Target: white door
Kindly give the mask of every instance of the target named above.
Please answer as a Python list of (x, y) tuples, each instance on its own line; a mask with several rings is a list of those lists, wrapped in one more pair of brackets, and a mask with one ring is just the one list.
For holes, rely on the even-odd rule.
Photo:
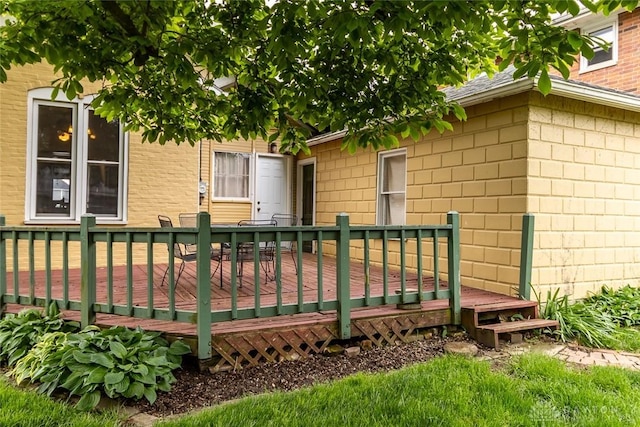
[(253, 209), (254, 218), (259, 220), (270, 219), (274, 213), (289, 213), (289, 203), (288, 196), (289, 192), (288, 183), (288, 158), (283, 156), (278, 156), (258, 155), (256, 165), (256, 187)]

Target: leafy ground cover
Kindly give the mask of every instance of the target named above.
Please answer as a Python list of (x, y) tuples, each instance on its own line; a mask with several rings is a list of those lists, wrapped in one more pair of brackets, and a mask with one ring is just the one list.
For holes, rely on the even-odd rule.
[(547, 426), (619, 426), (640, 425), (640, 373), (617, 368), (601, 367), (582, 369), (568, 367), (563, 362), (540, 355), (530, 354), (519, 357), (500, 367), (492, 367), (490, 362), (450, 356), (436, 358), (429, 362), (382, 374), (357, 374), (341, 380), (287, 393), (276, 392), (248, 398), (177, 419), (168, 420), (158, 425), (164, 427), (201, 426), (322, 426), (331, 425), (354, 426), (404, 426), (411, 425), (474, 426)]
[(170, 344), (157, 333), (146, 332), (140, 329), (133, 330), (122, 327), (114, 327), (103, 330), (93, 325), (79, 331), (77, 327), (63, 321), (55, 304), (51, 304), (45, 312), (35, 309), (24, 310), (16, 315), (9, 314), (0, 321), (0, 366), (6, 364), (11, 370), (7, 373), (14, 378), (17, 384), (36, 384), (38, 392), (51, 396), (55, 392), (65, 391), (70, 396), (79, 396), (78, 409), (91, 409), (98, 405), (103, 395), (113, 398), (145, 399), (152, 404), (156, 399), (158, 391), (169, 391), (175, 380), (173, 371), (181, 367), (183, 355), (190, 352), (189, 347), (178, 340)]
[(600, 292), (580, 301), (570, 302), (567, 294), (559, 298), (557, 289), (553, 294), (549, 292), (545, 303), (541, 303), (541, 315), (546, 318), (556, 320), (560, 323), (560, 327), (555, 333), (562, 341), (576, 341), (583, 346), (640, 352), (640, 289), (629, 286), (616, 290), (603, 286)]

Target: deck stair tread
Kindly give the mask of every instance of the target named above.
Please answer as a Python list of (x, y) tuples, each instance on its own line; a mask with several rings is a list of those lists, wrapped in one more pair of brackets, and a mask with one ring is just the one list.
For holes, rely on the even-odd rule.
[(462, 307), (462, 322), (469, 335), (484, 345), (498, 349), (500, 345), (500, 338), (513, 339), (515, 333), (545, 328), (555, 328), (559, 325), (557, 321), (538, 318), (538, 305), (536, 301), (510, 299), (512, 300), (490, 301), (486, 303), (467, 304)]
[(521, 331), (549, 327), (556, 327), (560, 324), (555, 320), (541, 319), (528, 319), (516, 321), (496, 323), (477, 326), (477, 329), (481, 329), (493, 331), (496, 333), (504, 333)]
[(528, 308), (537, 306), (537, 302), (533, 301), (523, 300), (506, 300), (508, 301), (493, 302), (485, 304), (466, 306), (461, 308), (468, 310), (472, 310), (477, 313), (481, 313), (513, 309)]

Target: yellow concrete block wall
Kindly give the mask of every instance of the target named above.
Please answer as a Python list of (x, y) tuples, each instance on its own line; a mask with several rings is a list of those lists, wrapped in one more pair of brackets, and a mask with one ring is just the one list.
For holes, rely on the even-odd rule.
[(561, 294), (569, 294), (573, 300), (582, 298), (606, 285), (616, 287), (627, 285), (640, 286), (640, 113), (631, 113), (618, 109), (550, 96), (545, 99), (533, 94), (529, 127), (529, 141), (530, 147), (528, 165), (530, 179), (529, 194), (530, 211), (536, 213), (536, 229), (532, 283), (537, 286), (542, 297), (546, 298), (547, 291), (559, 289)]
[[(507, 98), (467, 109), (469, 120), (454, 124), (454, 131), (441, 134), (435, 131), (415, 142), (408, 138), (399, 145), (407, 150), (407, 205), (406, 224), (445, 224), (447, 211), (456, 210), (460, 213), (461, 231), (462, 283), (468, 285), (511, 295), (518, 286), (521, 216), (526, 210), (527, 133), (528, 99), (526, 94)], [(379, 155), (373, 150), (359, 150), (354, 156), (340, 150), (340, 140), (312, 146), (312, 154), (317, 160), (317, 219), (319, 224), (335, 224), (335, 215), (341, 212), (349, 213), (351, 224), (376, 224), (377, 164)], [(444, 280), (447, 272), (446, 245), (440, 244), (439, 269)], [(407, 242), (408, 268), (416, 268), (415, 243)], [(382, 259), (382, 250), (372, 243), (371, 262), (380, 263)], [(398, 259), (399, 247), (398, 242), (389, 242), (389, 259)], [(424, 242), (423, 249), (426, 258), (433, 255), (432, 242)], [(425, 264), (425, 270), (433, 272), (433, 260)]]
[[(166, 214), (176, 221), (180, 212), (198, 212), (198, 148), (185, 143), (179, 146), (171, 142), (164, 145), (142, 143), (140, 134), (130, 133), (129, 140), (127, 183), (128, 204), (126, 208), (127, 224), (110, 227), (159, 227), (157, 214)], [(30, 89), (52, 86), (53, 75), (51, 67), (45, 63), (13, 68), (8, 73), (8, 81), (0, 86), (0, 214), (5, 215), (7, 225), (23, 225), (25, 216), (25, 200), (27, 141), (27, 96)], [(135, 244), (134, 263), (146, 263), (146, 246)], [(44, 267), (44, 245), (36, 244), (36, 269)], [(28, 252), (21, 243), (19, 255), (20, 270), (28, 267)], [(61, 265), (62, 251), (52, 242), (52, 265)], [(72, 244), (70, 248), (70, 267), (78, 267), (80, 262), (77, 248)], [(157, 245), (154, 252), (157, 257), (167, 262), (167, 245)], [(100, 88), (98, 84), (84, 83), (85, 94), (91, 94)], [(124, 259), (125, 249), (116, 244), (114, 255), (120, 260)], [(104, 255), (98, 254), (99, 265), (105, 265)], [(7, 265), (12, 269), (12, 258)]]

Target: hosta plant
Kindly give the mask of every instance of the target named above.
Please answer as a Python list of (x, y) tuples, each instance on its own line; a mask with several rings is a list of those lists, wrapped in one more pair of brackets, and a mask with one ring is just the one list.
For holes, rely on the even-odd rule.
[(100, 330), (96, 327), (89, 327), (80, 332), (67, 334), (57, 332), (46, 334), (27, 355), (18, 361), (11, 372), (18, 382), (40, 383), (38, 391), (49, 395), (59, 388), (68, 392), (69, 397), (76, 395), (81, 397), (77, 406), (82, 409), (91, 409), (99, 403), (102, 393), (112, 398), (123, 397), (139, 400), (144, 397), (151, 403), (155, 402), (158, 390), (168, 391), (175, 378), (172, 371), (180, 367), (183, 355), (190, 352), (189, 346), (179, 341), (175, 341), (170, 345), (156, 333), (150, 333), (139, 329), (133, 330), (118, 326), (107, 330)]
[(47, 333), (59, 331), (62, 332), (70, 332), (79, 330), (79, 325), (75, 322), (69, 322), (62, 319), (55, 303), (51, 303), (46, 311), (38, 309), (27, 309), (20, 311), (17, 315), (13, 314), (7, 314), (0, 322), (0, 365), (6, 364), (9, 366), (14, 366), (16, 362), (26, 355), (28, 351), (32, 348), (41, 337)]

